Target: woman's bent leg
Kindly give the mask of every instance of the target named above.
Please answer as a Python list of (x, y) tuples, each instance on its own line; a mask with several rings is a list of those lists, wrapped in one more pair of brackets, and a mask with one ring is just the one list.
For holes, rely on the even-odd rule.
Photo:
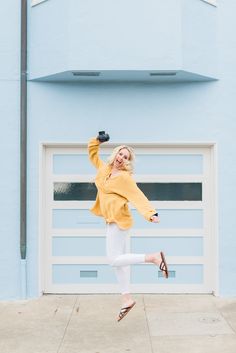
[(145, 262), (145, 254), (126, 254), (126, 243), (128, 231), (120, 229), (115, 223), (107, 224), (107, 238), (106, 240), (107, 254), (109, 262), (114, 268), (120, 288), (122, 294), (126, 294), (130, 292), (129, 287), (129, 267), (128, 265), (132, 264)]
[[(114, 266), (114, 262), (116, 258), (125, 252), (126, 243), (127, 231), (123, 231), (119, 230), (119, 229), (115, 223), (112, 223), (107, 225), (107, 232), (106, 245), (107, 255), (110, 265)], [(123, 266), (121, 267), (114, 267), (114, 269), (117, 279), (120, 288), (121, 294), (126, 294), (130, 292), (129, 285), (129, 267), (127, 266)]]

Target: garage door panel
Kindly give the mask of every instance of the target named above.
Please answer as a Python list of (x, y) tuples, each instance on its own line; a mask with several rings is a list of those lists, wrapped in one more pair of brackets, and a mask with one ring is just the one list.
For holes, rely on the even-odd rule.
[(135, 173), (140, 174), (147, 174), (191, 174), (202, 174), (203, 170), (203, 158), (202, 154), (153, 154), (149, 155), (149, 154), (142, 155), (136, 154), (135, 165)]
[(152, 236), (153, 237), (143, 236), (144, 237), (138, 236), (140, 237), (131, 237), (131, 252), (138, 253), (151, 253), (157, 251), (163, 251), (170, 256), (203, 256), (203, 250), (204, 240), (202, 236), (194, 237), (172, 237), (160, 236), (156, 237)]
[[(53, 157), (53, 174), (57, 175), (72, 174), (84, 175), (85, 174), (94, 174), (95, 169), (94, 167), (90, 162), (87, 154), (54, 154)], [(101, 155), (101, 159), (106, 160), (108, 156), (108, 155)]]
[[(177, 183), (173, 182), (166, 183), (154, 182), (149, 183), (147, 182), (143, 183), (137, 182), (138, 186), (143, 192), (149, 200), (168, 201), (202, 201), (202, 182), (194, 182), (190, 183), (182, 182)], [(54, 201), (80, 201), (95, 200), (97, 192), (95, 184), (91, 182), (88, 183), (84, 182), (54, 182), (53, 187), (54, 197)]]
[(53, 185), (54, 197), (54, 201), (80, 201), (95, 200), (96, 198), (97, 190), (95, 184), (91, 182), (88, 183), (84, 182), (69, 183), (67, 182), (55, 182)]
[(64, 236), (53, 236), (52, 241), (52, 256), (104, 256), (106, 255), (105, 251), (106, 247), (106, 241), (105, 237), (91, 236), (80, 236), (76, 237), (76, 236), (71, 237), (71, 236), (66, 235)]
[(104, 227), (104, 223), (103, 219), (99, 217), (95, 217), (90, 211), (89, 209), (54, 209), (52, 215), (52, 225), (54, 229), (62, 228), (64, 229), (68, 228), (69, 229), (74, 229), (87, 226), (87, 227), (94, 228), (100, 228)]
[(52, 267), (52, 280), (53, 284), (73, 284), (79, 283), (77, 284), (84, 283), (91, 284), (102, 283), (106, 284), (107, 283), (116, 283), (115, 273), (109, 265), (95, 265), (97, 264), (92, 265), (72, 264), (54, 264)]
[[(198, 284), (203, 283), (203, 265), (196, 264), (186, 265), (177, 264), (175, 265), (169, 265), (169, 270), (172, 274), (168, 280), (168, 284)], [(147, 283), (153, 284), (157, 283), (160, 284), (167, 284), (167, 280), (163, 277), (161, 271), (158, 271), (158, 266), (148, 265), (132, 265), (131, 268), (131, 284), (139, 284), (137, 283), (149, 284)]]
[(159, 216), (161, 221), (158, 225), (148, 222), (144, 219), (140, 217), (140, 215), (137, 210), (131, 210), (134, 218), (134, 228), (143, 228), (152, 229), (156, 228), (165, 229), (169, 228), (172, 229), (178, 228), (182, 228), (203, 229), (203, 209), (158, 209)]
[[(78, 228), (79, 226), (86, 225), (92, 228), (97, 228), (104, 227), (104, 220), (91, 214), (90, 210), (82, 209), (53, 209), (53, 228), (57, 229), (58, 228)], [(158, 224), (158, 228), (196, 228), (200, 229), (203, 228), (203, 210), (195, 209), (168, 209), (162, 210), (158, 210), (161, 220), (162, 221)], [(137, 210), (132, 210), (134, 221), (134, 228), (147, 228), (154, 229), (157, 225), (147, 221), (141, 217)]]

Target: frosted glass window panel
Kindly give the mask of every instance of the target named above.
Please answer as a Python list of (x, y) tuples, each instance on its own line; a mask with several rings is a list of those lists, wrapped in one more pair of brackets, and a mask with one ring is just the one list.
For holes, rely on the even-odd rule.
[(203, 174), (203, 155), (199, 154), (161, 154), (145, 155), (137, 154), (135, 162), (135, 174), (187, 174), (193, 175), (194, 174)]
[(98, 271), (95, 271), (88, 270), (84, 271), (80, 271), (80, 277), (83, 278), (97, 278), (98, 276)]
[[(149, 200), (170, 201), (202, 201), (202, 183), (155, 183), (136, 183)], [(95, 200), (97, 193), (97, 189), (94, 183), (78, 182), (68, 183), (70, 182), (54, 182), (54, 201), (67, 201), (76, 200), (80, 201), (89, 200)]]
[(55, 256), (106, 256), (106, 244), (105, 237), (96, 237), (86, 236), (82, 237), (82, 236), (77, 237), (75, 236), (53, 236), (52, 243), (52, 255)]
[(104, 283), (117, 283), (115, 276), (114, 271), (112, 267), (108, 265), (91, 265), (69, 264), (54, 264), (52, 267), (52, 276), (54, 284), (68, 284), (85, 283), (89, 284)]
[[(79, 175), (92, 174), (92, 175), (96, 173), (96, 169), (91, 163), (87, 154), (54, 154), (53, 157), (53, 173), (57, 175), (69, 174), (77, 174)], [(106, 162), (108, 155), (100, 155), (101, 159)]]
[(87, 183), (83, 182), (83, 183), (55, 182), (54, 185), (54, 201), (74, 201), (95, 200), (97, 193), (97, 189), (94, 183)]
[(137, 228), (159, 229), (176, 228), (203, 229), (203, 209), (159, 209), (158, 211), (160, 218), (160, 223), (156, 224), (156, 223), (149, 222), (140, 215), (137, 210), (132, 210), (134, 221), (134, 227)]
[[(171, 265), (167, 268), (174, 273), (175, 277), (168, 278), (168, 284), (199, 284), (203, 283), (203, 265), (196, 264), (187, 265), (176, 265)], [(164, 278), (160, 278), (158, 274), (159, 270), (158, 266), (150, 265), (131, 265), (131, 283), (135, 284), (139, 283), (166, 284), (167, 280)]]
[(143, 192), (149, 200), (170, 201), (202, 201), (202, 183), (138, 183), (138, 185)]
[(159, 251), (163, 251), (169, 256), (203, 256), (203, 237), (199, 236), (200, 237), (169, 237), (165, 236), (161, 237), (154, 237), (142, 236), (144, 237), (138, 236), (140, 237), (131, 237), (131, 252), (138, 253), (150, 253)]

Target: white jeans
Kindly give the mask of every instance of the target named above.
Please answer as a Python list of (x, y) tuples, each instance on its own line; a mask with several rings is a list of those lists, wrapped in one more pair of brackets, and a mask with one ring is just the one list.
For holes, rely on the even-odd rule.
[(141, 263), (145, 262), (145, 254), (136, 254), (126, 253), (126, 241), (128, 233), (128, 230), (123, 230), (118, 227), (116, 223), (107, 224), (106, 243), (106, 247), (108, 260), (110, 265), (114, 267), (116, 275), (120, 288), (122, 294), (130, 293), (129, 286), (130, 280), (129, 269), (129, 265)]

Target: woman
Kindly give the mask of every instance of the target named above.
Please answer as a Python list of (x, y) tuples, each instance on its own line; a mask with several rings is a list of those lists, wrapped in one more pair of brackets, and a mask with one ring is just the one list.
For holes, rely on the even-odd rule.
[(107, 255), (109, 262), (114, 268), (120, 288), (122, 296), (122, 306), (117, 319), (119, 321), (131, 310), (135, 303), (131, 296), (129, 288), (129, 265), (141, 263), (152, 263), (159, 266), (165, 278), (168, 278), (168, 269), (163, 252), (148, 254), (136, 254), (126, 253), (125, 248), (127, 234), (133, 223), (131, 214), (128, 207), (128, 202), (132, 203), (143, 217), (148, 221), (155, 223), (159, 223), (159, 219), (158, 214), (146, 197), (138, 187), (132, 176), (134, 153), (131, 147), (123, 145), (115, 148), (107, 163), (103, 162), (99, 157), (99, 146), (101, 143), (97, 138), (93, 138), (88, 145), (89, 156), (90, 160), (98, 170), (95, 182), (98, 191), (95, 203), (91, 210), (95, 215), (104, 217), (107, 225), (106, 244)]

